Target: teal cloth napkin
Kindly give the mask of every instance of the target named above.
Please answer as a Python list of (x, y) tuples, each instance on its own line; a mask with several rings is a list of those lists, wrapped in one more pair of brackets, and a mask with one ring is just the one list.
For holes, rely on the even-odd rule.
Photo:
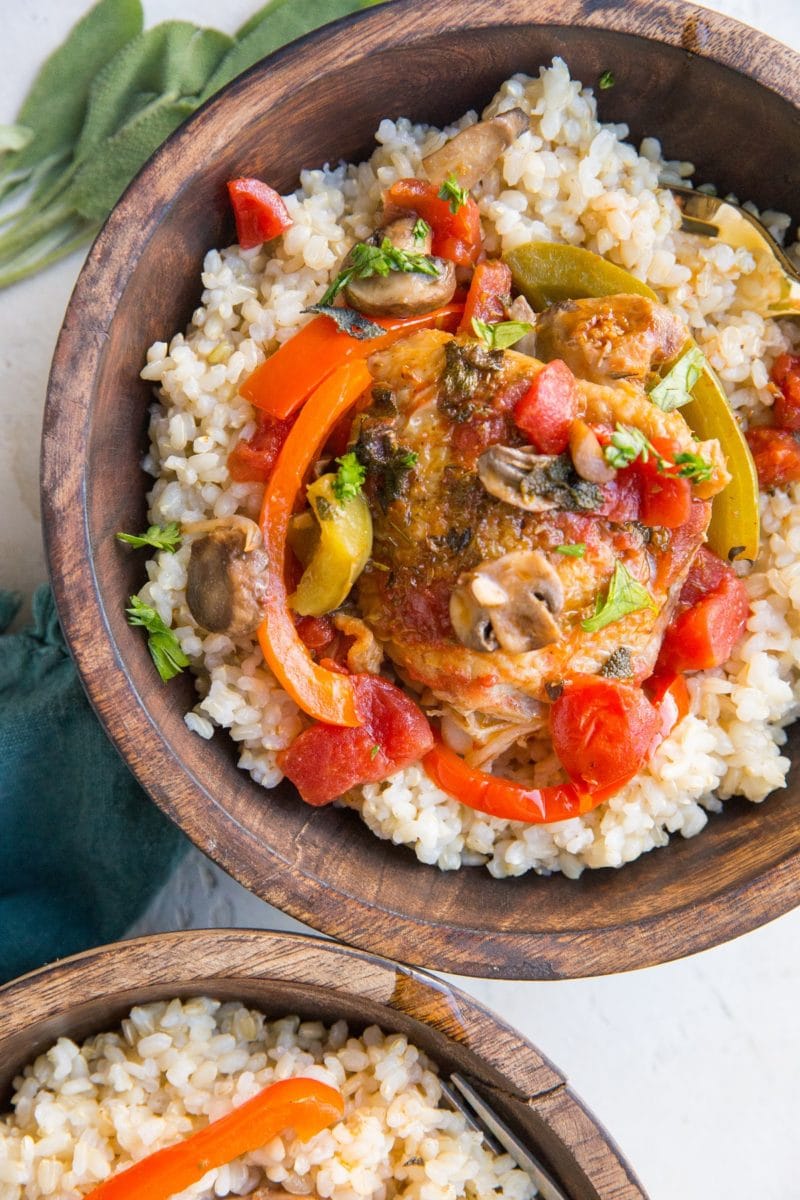
[(119, 937), (136, 918), (185, 852), (189, 842), (159, 811), (136, 782), (104, 732), (88, 702), (63, 639), (51, 591), (44, 586), (35, 591), (32, 625), (16, 635), (5, 633), (21, 604), (19, 596), (0, 589), (0, 940), (0, 983), (43, 963)]

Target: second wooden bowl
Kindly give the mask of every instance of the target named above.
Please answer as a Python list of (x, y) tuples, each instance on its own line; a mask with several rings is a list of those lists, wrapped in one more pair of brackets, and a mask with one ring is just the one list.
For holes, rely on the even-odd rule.
[(644, 1192), (611, 1139), (571, 1091), (564, 1077), (537, 1049), (465, 993), (448, 988), (433, 977), (317, 939), (294, 935), (242, 930), (203, 930), (152, 936), (93, 950), (32, 973), (0, 989), (0, 1112), (5, 1110), (11, 1081), (18, 1070), (62, 1036), (77, 1040), (113, 1028), (133, 1005), (160, 999), (206, 995), (223, 1000), (239, 1000), (273, 1017), (294, 1014), (331, 1023), (343, 1017), (354, 1031), (376, 1023), (385, 1031), (401, 1031), (435, 1061), (444, 1075), (456, 1070), (468, 1076), (498, 1114), (532, 1150), (572, 1200), (647, 1200)]
[(119, 554), (114, 532), (143, 527), (147, 481), (140, 471), (151, 394), (138, 375), (147, 346), (184, 326), (198, 300), (200, 263), (207, 248), (228, 244), (232, 236), (224, 181), (238, 175), (260, 175), (282, 191), (295, 187), (300, 167), (367, 156), (380, 118), (403, 115), (441, 124), (488, 100), (500, 80), (564, 55), (575, 77), (592, 83), (611, 65), (618, 83), (601, 98), (601, 118), (631, 124), (633, 141), (646, 132), (661, 137), (668, 155), (694, 160), (701, 178), (799, 217), (800, 58), (789, 50), (730, 20), (676, 0), (601, 5), (592, 0), (474, 0), (456, 5), (447, 0), (395, 1), (304, 40), (260, 65), (205, 107), (162, 148), (130, 188), (97, 240), (76, 288), (56, 352), (46, 412), (43, 445), (43, 506), (52, 576), (62, 621), (90, 697), (124, 757), (156, 801), (210, 856), (255, 893), (329, 935), (403, 960), (459, 973), (528, 978), (572, 977), (625, 970), (682, 956), (735, 936), (793, 907), (800, 897), (800, 810), (796, 767), (786, 790), (760, 807), (732, 800), (698, 837), (653, 852), (619, 871), (587, 871), (579, 881), (534, 876), (498, 881), (478, 867), (445, 874), (417, 862), (408, 850), (377, 840), (351, 811), (305, 807), (288, 785), (266, 794), (236, 767), (234, 746), (224, 734), (207, 744), (186, 729), (182, 717), (195, 701), (190, 679), (160, 684), (141, 635), (125, 623), (126, 598), (142, 584), (141, 560)]

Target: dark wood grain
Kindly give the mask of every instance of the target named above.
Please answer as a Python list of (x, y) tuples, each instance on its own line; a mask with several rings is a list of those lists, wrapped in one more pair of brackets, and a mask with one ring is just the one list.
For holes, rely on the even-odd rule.
[(680, 957), (731, 938), (794, 907), (800, 895), (800, 814), (797, 767), (787, 789), (759, 807), (732, 800), (698, 838), (673, 842), (619, 871), (587, 871), (578, 883), (559, 877), (497, 881), (477, 867), (446, 874), (419, 864), (408, 850), (380, 842), (349, 811), (307, 809), (287, 786), (267, 796), (235, 766), (235, 747), (224, 734), (207, 743), (187, 731), (181, 716), (194, 700), (191, 680), (159, 683), (140, 634), (125, 625), (124, 601), (142, 582), (141, 557), (121, 552), (113, 532), (142, 525), (147, 481), (137, 468), (145, 441), (149, 389), (137, 377), (147, 345), (183, 327), (198, 299), (198, 270), (205, 250), (232, 237), (223, 183), (232, 175), (256, 173), (283, 190), (295, 186), (299, 167), (369, 154), (377, 122), (387, 114), (442, 122), (486, 101), (497, 84), (515, 70), (535, 71), (555, 53), (564, 55), (575, 75), (590, 83), (612, 65), (618, 84), (600, 96), (601, 115), (661, 138), (668, 156), (695, 160), (700, 177), (800, 217), (800, 58), (784, 47), (715, 13), (676, 2), (576, 2), (401, 0), (302, 41), (255, 68), (202, 110), (155, 156), (112, 215), (89, 257), (70, 306), (53, 365), (43, 436), (43, 506), (51, 570), (62, 620), (90, 697), (120, 751), (158, 804), (208, 853), (247, 887), (307, 923), (350, 943), (451, 972), (526, 978), (560, 978), (619, 971)]
[(572, 1200), (647, 1200), (644, 1192), (612, 1140), (572, 1092), (563, 1076), (534, 1046), (462, 991), (447, 988), (433, 977), (315, 938), (247, 930), (202, 930), (143, 938), (88, 952), (36, 972), (0, 989), (0, 1112), (5, 1105), (13, 1074), (62, 1035), (78, 1040), (114, 1026), (132, 1005), (157, 999), (206, 995), (225, 1000), (237, 999), (275, 1017), (292, 1013), (330, 1023), (344, 1017), (355, 1031), (372, 1024), (404, 1033), (444, 1070), (464, 1072), (550, 1168)]

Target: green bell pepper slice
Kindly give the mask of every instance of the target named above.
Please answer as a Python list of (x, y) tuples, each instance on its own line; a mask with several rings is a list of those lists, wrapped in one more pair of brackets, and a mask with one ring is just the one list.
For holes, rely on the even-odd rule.
[(292, 519), (288, 536), (290, 546), (305, 568), (296, 590), (289, 600), (290, 607), (301, 616), (321, 616), (340, 607), (369, 559), (372, 548), (373, 534), (371, 514), (366, 499), (360, 494), (343, 501), (337, 500), (333, 488), (336, 474), (325, 474), (307, 488), (307, 496), (311, 510)]

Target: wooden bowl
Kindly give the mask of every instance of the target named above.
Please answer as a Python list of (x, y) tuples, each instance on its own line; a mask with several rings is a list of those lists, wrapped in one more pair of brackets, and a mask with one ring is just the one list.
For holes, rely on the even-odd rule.
[(499, 1114), (532, 1149), (572, 1200), (646, 1200), (646, 1195), (612, 1140), (570, 1089), (564, 1077), (534, 1046), (472, 998), (426, 974), (316, 938), (251, 930), (203, 930), (152, 936), (92, 950), (44, 968), (0, 989), (0, 1112), (5, 1109), (13, 1074), (61, 1036), (79, 1039), (114, 1027), (132, 1005), (160, 999), (206, 995), (225, 1000), (237, 999), (273, 1017), (295, 1013), (330, 1023), (343, 1017), (355, 1031), (372, 1024), (403, 1033), (430, 1056), (445, 1074), (458, 1070), (469, 1077)]
[(156, 801), (202, 849), (254, 892), (329, 935), (410, 962), (459, 973), (526, 978), (573, 977), (620, 971), (676, 958), (736, 936), (792, 908), (800, 894), (800, 811), (796, 768), (786, 789), (761, 807), (733, 800), (696, 839), (674, 841), (620, 870), (587, 871), (577, 883), (560, 877), (495, 881), (482, 867), (447, 874), (419, 864), (410, 851), (376, 839), (353, 812), (305, 807), (288, 785), (267, 794), (235, 766), (235, 748), (224, 733), (209, 744), (187, 730), (182, 715), (195, 701), (191, 679), (160, 684), (140, 632), (126, 626), (125, 602), (143, 581), (141, 557), (121, 554), (113, 534), (143, 526), (147, 483), (138, 466), (145, 444), (150, 388), (137, 377), (147, 346), (184, 326), (199, 298), (198, 273), (204, 252), (233, 238), (224, 182), (235, 175), (261, 175), (282, 191), (296, 186), (299, 167), (368, 156), (379, 118), (400, 115), (441, 123), (486, 102), (502, 79), (563, 54), (576, 77), (592, 84), (605, 68), (613, 68), (617, 86), (599, 95), (602, 118), (629, 122), (634, 140), (647, 132), (661, 137), (669, 155), (697, 162), (699, 177), (800, 218), (800, 58), (783, 46), (720, 15), (673, 0), (617, 4), (556, 0), (399, 0), (311, 36), (255, 68), (192, 118), (152, 159), (118, 205), (91, 252), (70, 304), (54, 360), (43, 434), (43, 506), (51, 570), (61, 618), (89, 695), (119, 750)]

